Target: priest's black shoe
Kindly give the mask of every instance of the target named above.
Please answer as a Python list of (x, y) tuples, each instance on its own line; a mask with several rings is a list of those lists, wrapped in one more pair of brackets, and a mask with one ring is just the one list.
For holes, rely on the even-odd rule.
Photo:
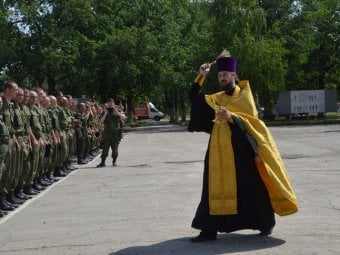
[(106, 167), (105, 162), (101, 162), (101, 163), (96, 166), (99, 167), (105, 167), (105, 165)]
[(213, 232), (201, 231), (199, 235), (190, 239), (190, 240), (192, 243), (203, 242), (212, 241), (216, 240), (217, 234), (217, 232)]
[(270, 228), (266, 230), (262, 231), (261, 231), (259, 235), (262, 236), (268, 236), (272, 234), (273, 228), (273, 227)]

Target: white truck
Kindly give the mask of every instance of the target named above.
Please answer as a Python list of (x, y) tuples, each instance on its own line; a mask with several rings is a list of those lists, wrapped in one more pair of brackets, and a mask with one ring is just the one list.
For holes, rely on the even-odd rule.
[(164, 113), (163, 113), (156, 108), (151, 102), (145, 102), (147, 103), (138, 104), (134, 105), (132, 109), (132, 116), (137, 118), (140, 119), (153, 119), (157, 121), (161, 121), (159, 120), (164, 117)]

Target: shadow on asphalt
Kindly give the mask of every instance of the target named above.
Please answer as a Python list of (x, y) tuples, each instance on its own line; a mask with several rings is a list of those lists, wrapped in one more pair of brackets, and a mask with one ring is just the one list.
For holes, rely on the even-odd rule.
[(273, 237), (261, 237), (258, 235), (249, 235), (230, 233), (232, 234), (220, 234), (217, 240), (213, 242), (195, 243), (191, 243), (189, 238), (184, 238), (174, 239), (146, 246), (140, 246), (128, 247), (112, 253), (110, 255), (186, 255), (217, 255), (231, 253), (253, 251), (270, 248), (284, 244), (284, 240)]
[(149, 127), (149, 126), (137, 128), (130, 131), (128, 132), (135, 131), (133, 132), (144, 133), (165, 133), (184, 132), (189, 132), (187, 128), (187, 126), (173, 125), (170, 125), (166, 126), (159, 126)]

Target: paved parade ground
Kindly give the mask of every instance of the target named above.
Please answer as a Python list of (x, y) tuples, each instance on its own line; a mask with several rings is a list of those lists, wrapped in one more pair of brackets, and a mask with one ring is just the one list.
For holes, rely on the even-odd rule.
[(155, 255), (169, 254), (178, 255), (262, 254), (280, 254), (284, 255), (313, 254), (340, 254), (340, 125), (327, 125), (271, 127), (270, 129), (278, 145), (299, 202), (299, 213), (285, 217), (276, 217), (277, 222), (272, 235), (268, 237), (259, 237), (257, 231), (240, 231), (229, 234), (219, 234), (215, 242), (190, 244), (189, 238), (199, 233), (190, 227), (201, 194), (204, 155), (206, 150), (209, 136), (203, 133), (190, 133), (182, 126), (163, 126), (141, 129), (125, 134), (120, 146), (117, 167), (113, 167), (108, 159), (106, 168), (96, 168), (99, 158), (73, 172), (5, 217), (0, 219), (0, 255), (31, 255), (36, 254), (51, 255), (85, 254), (104, 255), (132, 255), (136, 254)]

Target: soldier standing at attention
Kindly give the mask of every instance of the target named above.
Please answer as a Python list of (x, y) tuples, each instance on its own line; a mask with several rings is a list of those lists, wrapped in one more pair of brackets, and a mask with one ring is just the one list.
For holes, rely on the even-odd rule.
[(113, 166), (116, 166), (116, 162), (118, 155), (118, 147), (120, 140), (119, 130), (121, 126), (120, 126), (126, 119), (125, 115), (120, 112), (115, 105), (113, 100), (111, 98), (107, 104), (106, 111), (100, 121), (104, 123), (104, 128), (102, 136), (102, 142), (101, 146), (102, 150), (101, 159), (101, 163), (96, 167), (104, 167), (106, 158), (108, 155), (110, 146), (112, 150), (112, 162)]
[(2, 174), (1, 186), (2, 190), (0, 190), (0, 209), (5, 210), (13, 210), (18, 207), (16, 204), (9, 203), (6, 199), (6, 194), (11, 191), (15, 187), (12, 187), (13, 181), (15, 177), (15, 155), (17, 143), (15, 132), (13, 125), (13, 118), (14, 112), (13, 103), (10, 101), (16, 96), (18, 89), (18, 85), (13, 81), (4, 81), (4, 94), (2, 98), (3, 105), (1, 109), (0, 114), (3, 118), (4, 123), (7, 127), (10, 134), (10, 137), (8, 143), (8, 151), (7, 155), (5, 159), (5, 167)]
[[(23, 199), (29, 199), (33, 197), (29, 196), (34, 194), (30, 188), (31, 184), (29, 180), (30, 180), (31, 165), (30, 164), (32, 148), (30, 137), (32, 131), (29, 123), (31, 115), (30, 111), (27, 105), (28, 100), (29, 96), (29, 91), (30, 90), (26, 89), (22, 91), (24, 97), (19, 103), (21, 109), (22, 115), (22, 119), (24, 124), (23, 141), (23, 145), (22, 149), (23, 153), (23, 161), (22, 165), (23, 173), (21, 180), (15, 192), (16, 197)], [(24, 193), (25, 189), (29, 193), (28, 195)], [(20, 92), (20, 87), (18, 92), (17, 97)], [(29, 188), (24, 189), (24, 187), (28, 187)]]
[(23, 169), (25, 169), (25, 179), (23, 185), (23, 193), (27, 198), (31, 198), (31, 195), (35, 195), (39, 193), (38, 191), (33, 189), (32, 186), (33, 182), (32, 179), (34, 169), (33, 160), (33, 154), (36, 149), (38, 142), (34, 136), (33, 132), (31, 128), (31, 120), (32, 116), (31, 111), (29, 105), (29, 101), (33, 99), (31, 98), (30, 97), (30, 90), (26, 89), (24, 91), (24, 99), (22, 102), (21, 107), (24, 113), (25, 118), (24, 119), (28, 134), (27, 141), (28, 139), (27, 150), (28, 154), (26, 154), (24, 160), (23, 165)]
[[(2, 174), (5, 168), (5, 164), (4, 164), (6, 156), (7, 156), (8, 148), (8, 144), (10, 137), (10, 135), (7, 126), (4, 124), (3, 119), (1, 114), (0, 117), (0, 191), (1, 193), (4, 188), (3, 184), (4, 185), (2, 177), (3, 176)], [(7, 215), (6, 207), (1, 206), (0, 209), (0, 217), (2, 217), (5, 215)], [(0, 97), (0, 110), (1, 110), (3, 102), (2, 99), (2, 97)]]
[(75, 129), (76, 131), (77, 147), (76, 145), (77, 150), (76, 152), (78, 160), (78, 164), (87, 164), (87, 160), (86, 162), (85, 157), (86, 156), (84, 153), (85, 149), (85, 145), (88, 134), (87, 131), (87, 121), (89, 116), (90, 115), (86, 113), (86, 107), (84, 103), (81, 103), (78, 105), (79, 111), (77, 114), (77, 121), (78, 121)]
[(67, 114), (66, 111), (67, 106), (68, 102), (67, 98), (63, 96), (62, 92), (58, 92), (56, 98), (57, 98), (58, 106), (58, 115), (60, 126), (60, 141), (61, 139), (59, 154), (58, 166), (57, 167), (61, 168), (61, 176), (64, 174), (68, 174), (71, 170), (71, 169), (67, 167), (67, 160), (69, 153), (69, 145), (70, 135), (71, 120)]
[[(38, 184), (36, 179), (40, 169), (40, 165), (39, 165), (42, 148), (45, 146), (45, 142), (43, 138), (43, 128), (40, 122), (39, 114), (37, 110), (38, 94), (34, 91), (30, 91), (29, 94), (28, 105), (30, 112), (30, 117), (29, 122), (32, 132), (30, 132), (30, 138), (32, 146), (32, 149), (30, 165), (31, 169), (30, 170), (30, 174), (28, 183), (32, 184), (33, 192), (42, 190), (43, 188)], [(31, 194), (32, 192), (30, 187), (26, 186), (24, 190), (26, 194)]]
[(12, 185), (14, 190), (9, 191), (7, 198), (9, 202), (20, 204), (24, 203), (24, 196), (19, 197), (15, 195), (19, 193), (23, 186), (24, 172), (23, 164), (24, 156), (25, 145), (24, 136), (28, 137), (27, 136), (27, 130), (24, 123), (24, 113), (22, 110), (20, 105), (24, 98), (24, 92), (22, 88), (18, 88), (18, 91), (15, 98), (13, 100), (13, 114), (14, 112), (13, 118), (14, 130), (18, 145), (16, 148), (15, 176), (14, 176)]
[(43, 96), (40, 102), (42, 109), (45, 125), (45, 135), (44, 133), (46, 143), (44, 155), (43, 166), (41, 174), (40, 172), (39, 181), (40, 185), (45, 186), (49, 185), (53, 183), (54, 182), (50, 180), (50, 171), (52, 163), (53, 148), (55, 137), (53, 137), (54, 133), (51, 116), (50, 115), (48, 111), (50, 106), (50, 99), (46, 96), (47, 95)]
[(51, 95), (49, 96), (50, 102), (50, 107), (48, 108), (48, 112), (50, 116), (52, 123), (52, 142), (51, 149), (52, 147), (51, 154), (51, 163), (49, 171), (47, 174), (48, 178), (52, 181), (57, 181), (58, 179), (54, 177), (54, 173), (56, 176), (61, 174), (59, 171), (59, 174), (56, 170), (57, 163), (60, 143), (60, 126), (56, 104), (57, 106), (57, 101), (55, 97)]

